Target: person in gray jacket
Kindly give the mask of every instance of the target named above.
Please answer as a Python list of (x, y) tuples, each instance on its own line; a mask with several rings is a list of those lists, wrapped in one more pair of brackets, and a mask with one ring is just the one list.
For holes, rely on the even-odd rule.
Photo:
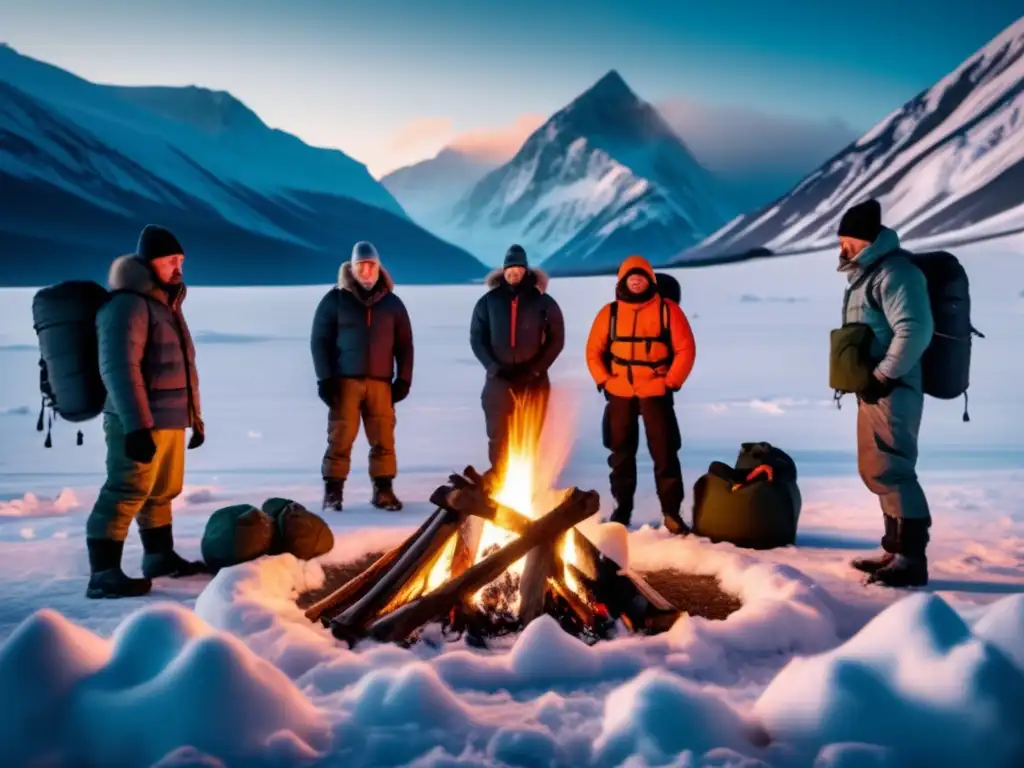
[(879, 497), (885, 525), (881, 555), (855, 559), (851, 565), (869, 574), (869, 582), (896, 587), (925, 585), (928, 579), (926, 554), (931, 518), (928, 503), (916, 474), (918, 439), (924, 402), (921, 360), (933, 337), (933, 320), (926, 278), (901, 249), (898, 233), (881, 225), (881, 209), (877, 200), (869, 200), (847, 210), (837, 230), (842, 248), (838, 270), (847, 276), (849, 284), (844, 296), (843, 322), (868, 324), (873, 334), (872, 360), (878, 360), (870, 386), (858, 395), (858, 470), (868, 489)]
[[(192, 429), (188, 449), (200, 447), (205, 440), (193, 343), (181, 309), (187, 291), (182, 279), (183, 249), (172, 232), (152, 225), (143, 228), (135, 254), (121, 257), (112, 264), (108, 280), (112, 295), (97, 315), (100, 372), (108, 394), (103, 421), (107, 450), (107, 477), (87, 521), (87, 543), (91, 574), (86, 594), (90, 598), (138, 597), (151, 591), (151, 578), (188, 576), (206, 570), (202, 563), (183, 560), (174, 550), (172, 531), (172, 501), (182, 492), (185, 458), (185, 429)], [(120, 567), (124, 543), (133, 518), (138, 524), (144, 550), (141, 579), (128, 577)]]
[(342, 510), (344, 485), (350, 471), (352, 447), (362, 421), (370, 447), (369, 470), (373, 483), (372, 505), (380, 509), (401, 510), (402, 504), (393, 490), (393, 479), (397, 473), (395, 445), (395, 404), (408, 397), (412, 381), (414, 348), (411, 323), (405, 305), (394, 292), (394, 282), (382, 265), (376, 247), (363, 240), (354, 246), (350, 260), (341, 265), (337, 285), (324, 296), (316, 310), (311, 335), (311, 349), (320, 398), (328, 408), (328, 444), (322, 463), (324, 486), (323, 509)]

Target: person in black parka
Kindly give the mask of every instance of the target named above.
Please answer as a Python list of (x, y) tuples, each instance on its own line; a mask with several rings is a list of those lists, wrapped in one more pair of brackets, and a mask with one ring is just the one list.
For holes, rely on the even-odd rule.
[(320, 399), (329, 407), (328, 444), (322, 465), (324, 484), (324, 509), (342, 510), (344, 484), (350, 470), (352, 447), (362, 421), (370, 447), (369, 470), (374, 486), (372, 504), (380, 509), (397, 510), (403, 508), (392, 487), (397, 468), (394, 439), (396, 422), (394, 405), (407, 397), (410, 391), (413, 369), (413, 338), (411, 324), (406, 307), (393, 291), (394, 283), (382, 265), (377, 251), (371, 243), (362, 241), (354, 246), (351, 258), (340, 267), (338, 285), (324, 296), (316, 310), (311, 337), (311, 346)]
[(474, 354), (487, 372), (481, 397), (489, 445), (489, 459), (492, 471), (502, 459), (516, 401), (524, 396), (541, 398), (542, 408), (546, 410), (550, 386), (548, 371), (564, 348), (564, 321), (559, 305), (546, 291), (549, 278), (542, 270), (529, 266), (525, 249), (513, 244), (507, 251), (502, 268), (491, 273), (485, 281), (489, 290), (476, 304), (472, 317), (470, 339)]

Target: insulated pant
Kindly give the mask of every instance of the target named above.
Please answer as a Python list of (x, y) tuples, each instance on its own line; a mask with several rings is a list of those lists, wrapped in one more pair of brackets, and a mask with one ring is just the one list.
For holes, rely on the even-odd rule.
[(920, 391), (906, 386), (897, 386), (890, 395), (873, 405), (860, 401), (858, 408), (857, 432), (858, 438), (858, 466), (860, 475), (868, 489), (879, 497), (882, 510), (886, 515), (896, 518), (931, 520), (928, 504), (917, 478), (918, 435), (922, 416), (924, 396)]
[(602, 427), (603, 443), (610, 452), (609, 458), (611, 494), (619, 507), (632, 511), (637, 482), (636, 458), (639, 445), (639, 419), (643, 419), (648, 448), (653, 462), (656, 488), (663, 514), (679, 515), (684, 497), (683, 479), (678, 454), (681, 444), (681, 437), (675, 413), (672, 394), (657, 397), (643, 398), (625, 398), (609, 395), (604, 414)]
[(541, 400), (542, 415), (540, 428), (542, 428), (550, 395), (550, 380), (545, 376), (528, 386), (514, 386), (503, 379), (491, 378), (486, 381), (481, 394), (481, 401), (485, 416), (486, 429), (488, 440), (488, 455), (491, 467), (497, 467), (503, 456), (508, 438), (511, 419), (515, 411), (516, 401), (528, 398), (537, 398)]
[(136, 520), (140, 530), (169, 526), (172, 520), (172, 501), (182, 492), (185, 460), (185, 433), (184, 429), (166, 430), (153, 430), (151, 434), (156, 447), (155, 455), (149, 464), (137, 463), (125, 455), (125, 430), (119, 418), (112, 414), (104, 414), (103, 421), (107, 449), (106, 460), (107, 477), (86, 524), (87, 538), (125, 541), (132, 519)]
[(350, 472), (352, 448), (362, 422), (369, 445), (369, 473), (372, 478), (394, 478), (397, 473), (395, 446), (396, 417), (392, 397), (390, 382), (381, 380), (346, 378), (340, 380), (339, 390), (328, 416), (328, 442), (322, 465), (323, 479), (346, 480)]

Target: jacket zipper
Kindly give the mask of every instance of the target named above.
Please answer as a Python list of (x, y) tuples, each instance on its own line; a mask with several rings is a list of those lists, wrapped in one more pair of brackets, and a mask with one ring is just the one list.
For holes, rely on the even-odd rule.
[(517, 296), (512, 299), (511, 324), (511, 347), (514, 351), (516, 347), (517, 339), (517, 318), (519, 297)]

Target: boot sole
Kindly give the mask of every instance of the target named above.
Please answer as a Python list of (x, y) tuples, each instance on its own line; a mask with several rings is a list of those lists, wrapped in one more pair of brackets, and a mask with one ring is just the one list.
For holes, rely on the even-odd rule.
[(127, 599), (139, 597), (143, 597), (149, 594), (150, 590), (141, 593), (121, 594), (108, 592), (99, 589), (91, 588), (86, 590), (86, 599)]

